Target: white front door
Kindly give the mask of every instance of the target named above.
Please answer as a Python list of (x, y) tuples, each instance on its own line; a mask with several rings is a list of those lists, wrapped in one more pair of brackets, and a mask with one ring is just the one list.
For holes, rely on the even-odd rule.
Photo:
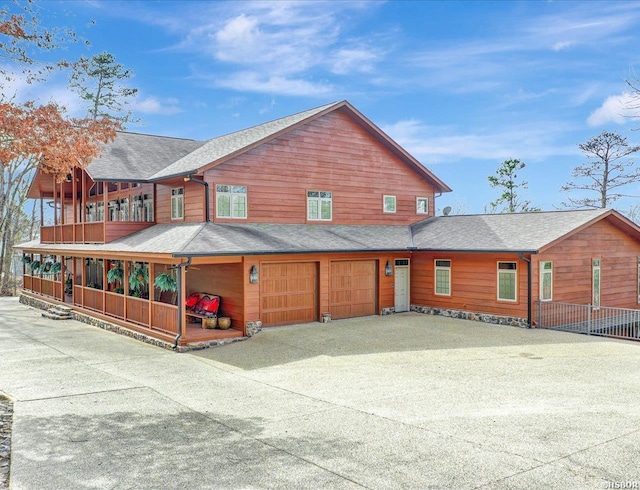
[(397, 260), (395, 268), (395, 312), (404, 312), (409, 311), (409, 265), (398, 265), (399, 262), (403, 264), (409, 261), (404, 259), (402, 260)]

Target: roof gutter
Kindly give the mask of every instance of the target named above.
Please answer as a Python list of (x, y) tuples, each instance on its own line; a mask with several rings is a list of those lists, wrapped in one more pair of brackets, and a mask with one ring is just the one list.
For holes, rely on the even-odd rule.
[(532, 278), (531, 259), (524, 256), (523, 253), (519, 253), (518, 255), (520, 259), (528, 263), (527, 276), (527, 328), (532, 328)]
[(189, 182), (189, 181), (197, 183), (205, 187), (205, 216), (206, 222), (210, 222), (210, 205), (209, 188), (209, 183), (203, 180), (194, 177), (190, 174), (183, 178), (185, 182)]
[(176, 350), (180, 339), (182, 335), (183, 324), (184, 320), (183, 310), (184, 296), (182, 293), (183, 286), (182, 282), (182, 267), (186, 271), (190, 265), (193, 257), (188, 257), (187, 261), (177, 265), (178, 274), (177, 275), (178, 304), (178, 312), (177, 333), (176, 337), (174, 341), (173, 349)]

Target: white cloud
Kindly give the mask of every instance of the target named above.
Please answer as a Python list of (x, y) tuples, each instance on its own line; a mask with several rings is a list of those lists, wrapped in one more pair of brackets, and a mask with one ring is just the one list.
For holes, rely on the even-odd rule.
[(432, 163), (452, 162), (462, 160), (500, 160), (508, 158), (519, 158), (525, 160), (537, 160), (553, 156), (578, 154), (575, 145), (558, 145), (556, 136), (566, 128), (549, 124), (530, 125), (503, 130), (491, 128), (491, 131), (480, 133), (459, 133), (452, 127), (429, 126), (415, 119), (396, 122), (382, 127), (391, 137), (421, 161)]
[[(215, 85), (237, 90), (294, 95), (326, 94), (334, 88), (328, 83), (310, 81), (310, 75), (320, 76), (333, 74), (348, 75), (354, 73), (372, 72), (386, 52), (368, 36), (366, 40), (346, 38), (345, 34), (353, 27), (347, 21), (356, 25), (359, 14), (378, 7), (379, 2), (306, 2), (277, 1), (272, 2), (243, 2), (225, 3), (223, 7), (212, 3), (209, 13), (200, 12), (198, 18), (192, 13), (185, 15), (191, 22), (176, 49), (205, 53), (214, 60), (226, 66), (216, 71), (216, 75), (206, 78), (219, 79), (221, 71), (226, 74)], [(197, 69), (202, 72), (207, 69), (201, 64)], [(172, 29), (178, 32), (173, 24)]]
[(561, 42), (557, 42), (552, 46), (553, 51), (560, 51), (566, 49), (576, 44), (572, 41), (559, 41)]
[[(445, 87), (449, 91), (459, 93), (488, 91), (504, 86), (528, 73), (543, 73), (555, 70), (567, 71), (567, 63), (575, 63), (576, 70), (582, 69), (589, 64), (582, 58), (578, 61), (567, 61), (567, 57), (551, 56), (549, 52), (559, 52), (578, 47), (603, 49), (607, 47), (620, 49), (619, 45), (640, 21), (640, 10), (637, 4), (629, 3), (611, 7), (604, 3), (566, 4), (567, 8), (559, 8), (557, 14), (535, 16), (523, 21), (516, 18), (512, 27), (503, 29), (504, 34), (494, 35), (458, 42), (447, 41), (447, 45), (432, 45), (427, 49), (411, 53), (406, 58), (407, 65), (421, 67), (426, 74), (418, 83), (427, 86)], [(622, 46), (630, 46), (629, 41)]]
[(264, 93), (272, 95), (315, 96), (325, 95), (334, 91), (334, 87), (330, 84), (325, 82), (313, 82), (300, 78), (292, 78), (280, 76), (270, 76), (255, 72), (237, 72), (225, 77), (215, 77), (211, 80), (216, 86), (241, 91), (246, 91)]
[(143, 99), (137, 97), (130, 105), (131, 111), (147, 114), (153, 114), (170, 115), (182, 112), (182, 110), (179, 106), (179, 101), (174, 98), (170, 98), (163, 100), (151, 96)]
[(381, 55), (365, 48), (344, 48), (336, 51), (333, 55), (331, 62), (331, 71), (337, 74), (344, 75), (356, 71), (366, 73), (372, 72), (376, 64), (380, 59)]
[(601, 106), (591, 113), (587, 119), (588, 126), (600, 126), (609, 123), (624, 124), (628, 121), (630, 117), (637, 116), (640, 108), (640, 100), (631, 93), (625, 92), (619, 95), (610, 96), (605, 100)]

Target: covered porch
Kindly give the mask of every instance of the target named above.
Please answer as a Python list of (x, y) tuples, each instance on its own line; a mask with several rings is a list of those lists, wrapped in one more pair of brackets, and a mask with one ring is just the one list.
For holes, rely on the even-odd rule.
[[(70, 255), (48, 251), (25, 250), (23, 256), (24, 278), (24, 292), (28, 295), (44, 299), (54, 304), (63, 304), (75, 310), (153, 337), (163, 341), (183, 345), (241, 337), (246, 335), (243, 319), (243, 291), (241, 285), (241, 267), (230, 265), (229, 260), (241, 265), (242, 257), (234, 259), (225, 258), (221, 264), (200, 264), (189, 267), (172, 257), (148, 256), (124, 257), (119, 254), (112, 254), (102, 257), (82, 255)], [(190, 315), (184, 305), (186, 296), (195, 290), (220, 296), (223, 302), (217, 315), (231, 318), (231, 325), (229, 329), (207, 328), (201, 319)], [(235, 275), (234, 269), (238, 274), (238, 281), (229, 278)], [(209, 262), (215, 262), (216, 258), (210, 258)]]

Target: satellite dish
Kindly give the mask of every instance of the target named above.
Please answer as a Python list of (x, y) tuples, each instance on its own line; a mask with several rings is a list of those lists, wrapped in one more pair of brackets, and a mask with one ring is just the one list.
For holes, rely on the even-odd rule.
[(446, 206), (443, 210), (443, 214), (444, 216), (448, 216), (450, 213), (452, 209), (451, 206)]

